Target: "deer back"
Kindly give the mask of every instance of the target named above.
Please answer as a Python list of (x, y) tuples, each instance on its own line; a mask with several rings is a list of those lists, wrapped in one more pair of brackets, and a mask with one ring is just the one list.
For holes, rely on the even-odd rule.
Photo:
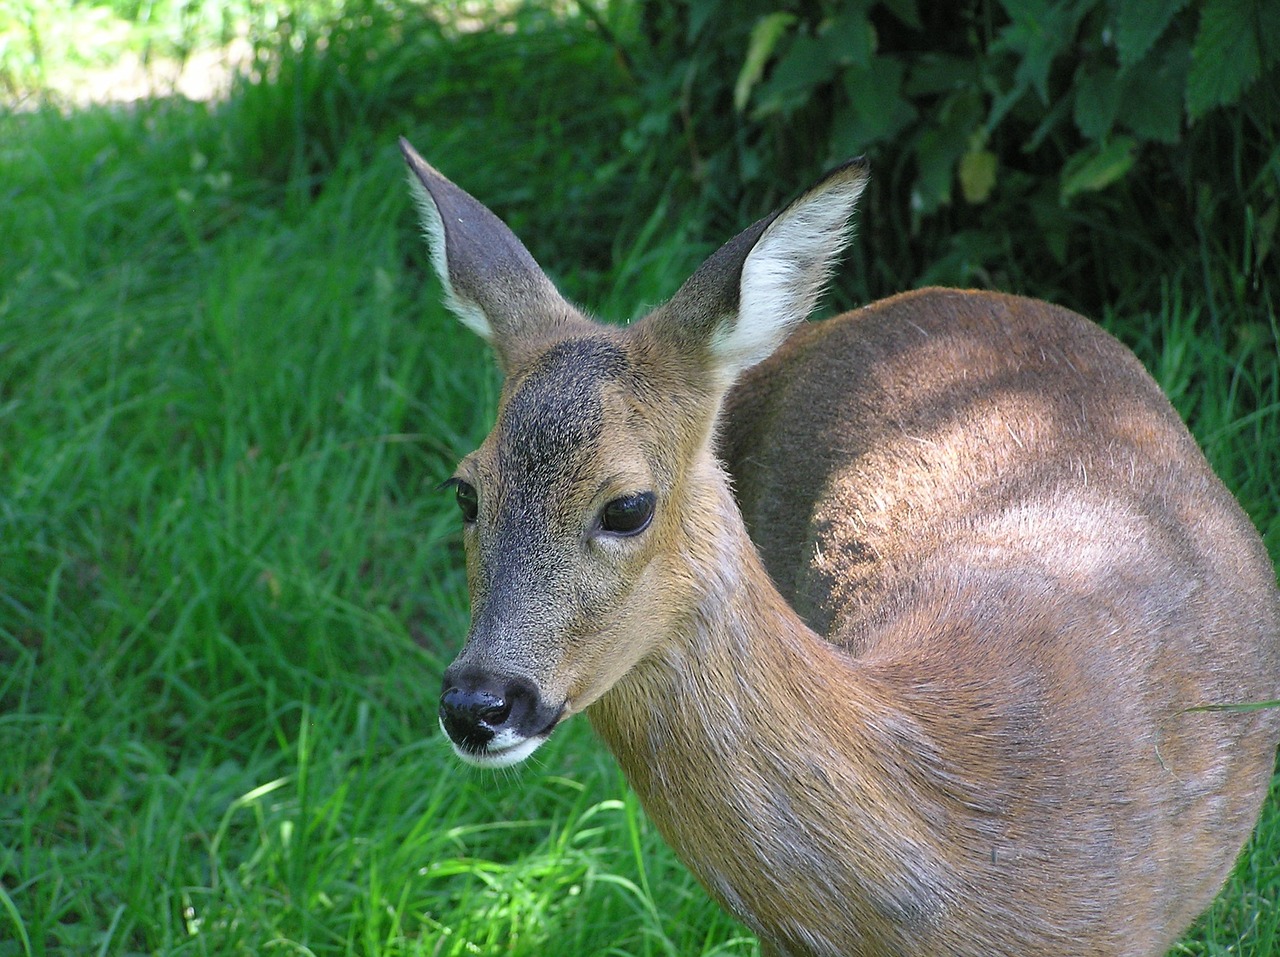
[[(1268, 556), (1248, 518), (1212, 471), (1169, 401), (1130, 351), (1091, 321), (1043, 302), (984, 292), (925, 289), (798, 329), (774, 355), (745, 374), (728, 398), (720, 443), (744, 518), (774, 583), (810, 625), (892, 684), (962, 763), (954, 772), (1001, 805), (1045, 860), (1094, 859), (1093, 888), (1145, 885), (1107, 869), (1105, 860), (1145, 860), (1151, 872), (1141, 899), (1122, 902), (1156, 928), (1182, 928), (1213, 899), (1252, 827), (1274, 768), (1280, 711), (1226, 714), (1187, 710), (1217, 703), (1269, 701), (1280, 697), (1280, 600)], [(1074, 794), (1089, 794), (1096, 806), (1135, 808), (1122, 827), (1082, 815), (1066, 830), (1060, 815)], [(1172, 946), (1173, 930), (1149, 952)]]

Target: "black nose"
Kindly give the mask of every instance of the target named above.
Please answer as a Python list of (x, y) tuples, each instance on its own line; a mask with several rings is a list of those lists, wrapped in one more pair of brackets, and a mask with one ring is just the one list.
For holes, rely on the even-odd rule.
[(525, 727), (538, 710), (539, 700), (537, 692), (527, 681), (471, 674), (450, 675), (446, 673), (439, 714), (444, 729), (454, 743), (465, 750), (479, 752), (484, 750), (497, 733), (508, 729), (518, 736), (527, 736), (531, 729)]

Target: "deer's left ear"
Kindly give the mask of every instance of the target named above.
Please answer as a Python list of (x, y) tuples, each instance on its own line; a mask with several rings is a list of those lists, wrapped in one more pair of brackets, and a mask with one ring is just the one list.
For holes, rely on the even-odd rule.
[(430, 250), (432, 264), (445, 290), (445, 305), (467, 326), (491, 343), (504, 373), (511, 372), (530, 343), (556, 333), (562, 327), (588, 322), (560, 294), (518, 238), (495, 214), (428, 164), (403, 137), (399, 144), (411, 172), (410, 180)]
[(814, 308), (850, 235), (849, 220), (869, 177), (863, 160), (855, 160), (838, 167), (786, 207), (743, 231), (705, 261), (670, 301), (650, 318), (656, 333), (686, 341), (699, 339), (714, 376), (726, 388), (743, 370), (767, 357)]

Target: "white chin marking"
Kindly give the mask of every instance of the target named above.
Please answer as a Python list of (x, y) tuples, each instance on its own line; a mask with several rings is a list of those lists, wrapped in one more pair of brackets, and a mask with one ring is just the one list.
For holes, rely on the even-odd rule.
[[(527, 759), (546, 740), (546, 736), (520, 737), (509, 729), (496, 735), (483, 752), (478, 752), (467, 750), (450, 741), (458, 758), (469, 765), (487, 768), (497, 768), (515, 765)], [(440, 729), (444, 730), (442, 722)]]

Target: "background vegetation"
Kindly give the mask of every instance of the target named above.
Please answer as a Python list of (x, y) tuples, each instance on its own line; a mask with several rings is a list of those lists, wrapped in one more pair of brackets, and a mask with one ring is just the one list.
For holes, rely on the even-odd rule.
[[(655, 835), (584, 722), (570, 723), (527, 769), (497, 776), (459, 770), (434, 727), (439, 674), (466, 630), (455, 507), (432, 489), (487, 429), (496, 383), (483, 348), (442, 311), (411, 216), (394, 136), (405, 132), (433, 162), (502, 214), (572, 297), (621, 320), (668, 295), (709, 250), (841, 156), (866, 151), (876, 173), (834, 307), (928, 282), (994, 286), (1050, 297), (1099, 317), (1140, 353), (1280, 557), (1280, 361), (1274, 305), (1280, 161), (1277, 5), (1246, 0), (961, 0), (955, 4), (616, 0), (595, 5), (334, 0), (312, 3), (0, 1), (0, 554), (0, 954), (754, 955), (755, 943), (710, 903)], [(1179, 949), (1180, 954), (1280, 954), (1280, 816), (1276, 796), (1223, 898)], [(228, 48), (240, 52), (230, 96), (208, 103), (161, 95), (126, 105), (85, 105), (119, 63), (174, 64)]]

